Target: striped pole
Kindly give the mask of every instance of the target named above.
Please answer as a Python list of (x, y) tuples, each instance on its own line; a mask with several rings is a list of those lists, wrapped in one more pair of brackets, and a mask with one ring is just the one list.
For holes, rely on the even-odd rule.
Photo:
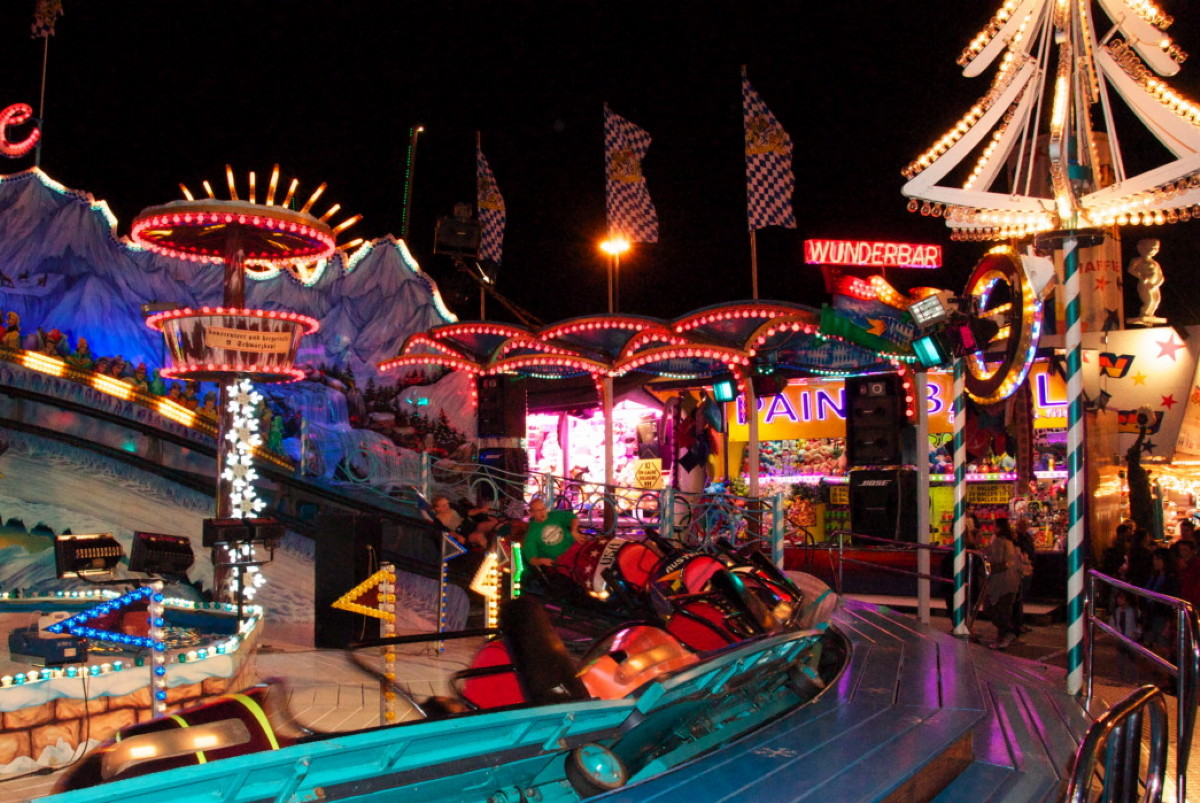
[(958, 356), (953, 362), (952, 438), (954, 483), (953, 554), (953, 568), (954, 576), (952, 622), (954, 636), (969, 636), (970, 632), (966, 623), (967, 615), (967, 557), (965, 549), (966, 501), (965, 399), (964, 360)]
[(776, 492), (771, 499), (772, 524), (771, 531), (771, 540), (772, 562), (780, 569), (784, 569), (784, 554), (785, 516), (783, 510), (783, 496), (782, 492)]
[(1074, 695), (1081, 694), (1083, 683), (1083, 649), (1084, 627), (1083, 609), (1084, 571), (1083, 548), (1083, 509), (1084, 499), (1082, 366), (1080, 303), (1080, 282), (1078, 258), (1079, 241), (1073, 232), (1063, 239), (1066, 332), (1064, 342), (1066, 355), (1068, 422), (1066, 461), (1068, 474), (1067, 485), (1068, 528), (1067, 537), (1067, 692)]

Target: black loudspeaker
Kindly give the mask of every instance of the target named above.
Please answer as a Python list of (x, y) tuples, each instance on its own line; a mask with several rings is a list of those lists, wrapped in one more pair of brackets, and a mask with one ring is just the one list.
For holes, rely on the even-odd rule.
[(478, 379), (478, 437), (524, 438), (526, 434), (525, 430), (526, 408), (526, 391), (524, 385), (520, 380), (504, 376), (483, 376)]
[(378, 567), (381, 555), (383, 524), (378, 516), (332, 513), (318, 516), (315, 536), (314, 597), (314, 645), (319, 648), (344, 649), (350, 644), (365, 639), (379, 638), (379, 620), (356, 613), (333, 608), (332, 604), (370, 576)]
[(478, 458), (481, 467), (497, 469), (508, 474), (526, 474), (528, 470), (528, 462), (526, 450), (518, 448), (480, 448)]
[(768, 375), (753, 375), (751, 379), (755, 394), (759, 398), (778, 395), (784, 392), (786, 385), (786, 380), (774, 374)]
[(849, 494), (852, 533), (911, 542), (917, 541), (917, 512), (916, 471), (904, 469), (885, 470), (856, 469), (849, 472)]
[(889, 466), (902, 464), (902, 427), (906, 425), (904, 410), (904, 396), (899, 374), (879, 374), (845, 379), (845, 394), (847, 445), (847, 459), (850, 466)]
[(444, 216), (438, 218), (435, 233), (434, 253), (473, 259), (477, 258), (480, 248), (482, 233), (482, 227), (479, 221), (473, 217), (459, 216)]

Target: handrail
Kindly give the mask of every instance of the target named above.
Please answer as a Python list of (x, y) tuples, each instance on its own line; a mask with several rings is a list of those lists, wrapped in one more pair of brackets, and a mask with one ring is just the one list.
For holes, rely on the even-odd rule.
[[(1069, 803), (1084, 803), (1090, 799), (1091, 781), (1103, 750), (1105, 758), (1102, 778), (1103, 800), (1124, 801), (1140, 800), (1144, 803), (1157, 803), (1161, 800), (1165, 775), (1168, 734), (1166, 705), (1161, 690), (1150, 684), (1134, 691), (1095, 721), (1089, 728), (1074, 757), (1065, 800)], [(1147, 775), (1139, 798), (1138, 793), (1143, 724), (1142, 717), (1147, 710), (1150, 715), (1150, 736)]]
[[(1154, 663), (1176, 679), (1178, 736), (1176, 748), (1176, 787), (1178, 800), (1186, 800), (1186, 772), (1193, 739), (1200, 680), (1200, 638), (1198, 634), (1197, 615), (1193, 606), (1187, 601), (1141, 588), (1090, 568), (1087, 573), (1087, 583), (1085, 599), (1085, 618), (1088, 628), (1087, 637), (1084, 641), (1086, 685), (1086, 699), (1091, 700), (1093, 692), (1094, 664), (1094, 647), (1097, 628), (1111, 635), (1138, 655)], [(1103, 583), (1131, 594), (1171, 608), (1175, 611), (1178, 664), (1173, 664), (1094, 616), (1097, 583)]]
[[(953, 579), (904, 569), (889, 567), (845, 557), (844, 553), (845, 535), (891, 544), (916, 550), (923, 549), (939, 552), (952, 551), (952, 548), (931, 544), (924, 544), (853, 533), (843, 533), (836, 545), (839, 563), (837, 577), (838, 593), (842, 593), (844, 582), (842, 566), (847, 563), (870, 566), (877, 569), (914, 576), (919, 579), (934, 580), (941, 582), (953, 582)], [(983, 553), (975, 550), (964, 550), (967, 560), (966, 587), (967, 600), (970, 601), (974, 574), (971, 568), (971, 561), (979, 561), (983, 568), (984, 578), (974, 605), (969, 605), (965, 624), (968, 629), (972, 627), (977, 616), (990, 581), (991, 573), (990, 565)]]
[[(916, 544), (871, 536), (861, 536), (847, 532), (839, 532), (837, 538), (823, 543), (806, 543), (800, 548), (805, 552), (814, 552), (820, 548), (830, 553), (829, 566), (832, 573), (831, 584), (837, 594), (844, 593), (844, 564), (851, 564), (867, 566), (875, 569), (944, 583), (953, 582), (952, 578), (882, 565), (868, 561), (845, 557), (845, 536), (850, 535), (917, 549), (925, 549), (935, 552), (950, 552), (952, 548), (930, 544)], [(990, 568), (985, 557), (980, 551), (964, 550), (967, 560), (966, 588), (968, 602), (974, 597), (975, 603), (969, 606), (965, 623), (968, 628), (972, 627), (981, 607), (990, 578)], [(982, 567), (983, 581), (977, 584), (974, 580), (977, 572), (971, 568), (975, 561)], [(978, 584), (978, 592), (972, 591)], [(836, 551), (836, 565), (833, 557)]]

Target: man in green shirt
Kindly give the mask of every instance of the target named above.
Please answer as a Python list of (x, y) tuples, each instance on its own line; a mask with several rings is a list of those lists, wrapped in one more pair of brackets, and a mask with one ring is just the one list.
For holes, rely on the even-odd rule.
[(553, 567), (557, 559), (577, 543), (581, 543), (586, 539), (579, 531), (579, 521), (571, 510), (559, 510), (549, 511), (544, 501), (536, 498), (530, 504), (530, 517), (529, 526), (523, 542), (523, 553), (525, 561), (530, 565), (548, 567)]

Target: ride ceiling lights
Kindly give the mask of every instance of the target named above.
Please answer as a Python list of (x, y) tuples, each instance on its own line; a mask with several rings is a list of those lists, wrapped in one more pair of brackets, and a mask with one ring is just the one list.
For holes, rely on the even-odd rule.
[(483, 322), (447, 324), (407, 337), (396, 358), (379, 363), (380, 370), (432, 365), (476, 374), (520, 373), (545, 377), (582, 375), (617, 376), (636, 370), (672, 378), (693, 379), (733, 376), (741, 391), (753, 365), (773, 370), (777, 367), (817, 373), (828, 368), (828, 361), (814, 359), (832, 347), (848, 355), (847, 370), (890, 368), (896, 357), (818, 334), (820, 313), (805, 306), (772, 302), (741, 302), (705, 308), (671, 321), (628, 315), (599, 315), (567, 320), (536, 330), (512, 325)]

